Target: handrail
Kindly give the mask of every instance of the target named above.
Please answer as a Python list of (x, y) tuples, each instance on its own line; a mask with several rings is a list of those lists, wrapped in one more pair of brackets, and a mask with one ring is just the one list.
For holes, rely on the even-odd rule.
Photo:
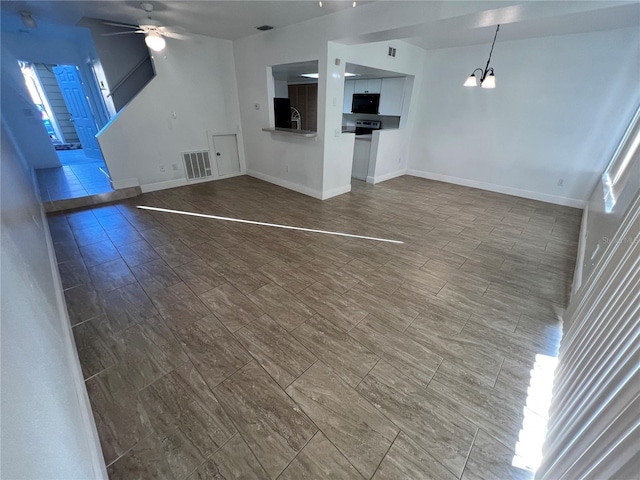
[(107, 97), (111, 97), (140, 67), (146, 62), (151, 60), (150, 56), (144, 58), (133, 67), (133, 69), (128, 72), (111, 90)]

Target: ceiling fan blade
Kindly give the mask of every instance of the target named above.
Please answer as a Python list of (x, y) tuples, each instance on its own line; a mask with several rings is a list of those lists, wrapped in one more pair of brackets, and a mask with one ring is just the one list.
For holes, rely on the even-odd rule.
[(103, 24), (106, 25), (119, 27), (126, 28), (138, 29), (140, 27), (137, 25), (133, 25), (120, 23), (104, 21)]
[(181, 40), (185, 40), (189, 38), (188, 36), (180, 33), (169, 31), (161, 31), (160, 34), (169, 38), (171, 38)]
[(100, 35), (102, 36), (112, 36), (128, 34), (134, 34), (145, 33), (144, 31), (140, 30), (136, 31), (130, 31), (120, 32), (104, 33)]

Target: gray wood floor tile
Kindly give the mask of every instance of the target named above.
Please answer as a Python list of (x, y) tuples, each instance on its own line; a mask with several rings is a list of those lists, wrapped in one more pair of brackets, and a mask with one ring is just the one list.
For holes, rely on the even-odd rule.
[(223, 480), (228, 479), (265, 480), (269, 479), (269, 477), (239, 434), (238, 433), (190, 476), (188, 480)]
[(167, 373), (188, 362), (188, 358), (178, 342), (159, 316), (145, 320), (116, 334), (116, 345), (119, 361), (129, 368), (128, 376), (130, 380), (137, 389), (141, 389), (155, 381)]
[(220, 286), (225, 283), (225, 279), (203, 260), (198, 260), (179, 266), (173, 269), (196, 295), (200, 295), (208, 291)]
[(104, 313), (98, 294), (91, 283), (85, 285), (81, 285), (65, 290), (64, 294), (71, 325), (75, 325), (82, 322), (95, 317)]
[(142, 240), (142, 238), (135, 228), (128, 226), (120, 228), (112, 229), (108, 229), (107, 234), (112, 243), (117, 246), (121, 246), (124, 245)]
[(241, 261), (234, 261), (223, 265), (215, 266), (216, 272), (221, 275), (224, 279), (244, 294), (250, 293), (271, 282), (271, 280), (257, 270)]
[(499, 442), (486, 433), (481, 428), (476, 438), (461, 480), (476, 480), (492, 478), (507, 478), (517, 480), (532, 480), (534, 476), (533, 472), (528, 471), (512, 466), (514, 454), (513, 450), (507, 448)]
[(129, 377), (129, 369), (124, 365), (120, 364), (107, 369), (86, 381), (86, 385), (106, 464), (108, 465), (147, 436), (150, 432), (145, 413), (138, 396), (138, 390)]
[(92, 244), (85, 246), (79, 248), (84, 262), (87, 267), (93, 267), (93, 266), (119, 259), (120, 255), (115, 246), (109, 240)]
[(234, 333), (238, 340), (256, 360), (276, 381), (284, 389), (316, 361), (316, 357), (285, 330), (275, 322), (267, 315), (264, 315)]
[(301, 266), (299, 270), (309, 277), (320, 283), (331, 290), (341, 295), (352, 288), (359, 283), (359, 280), (347, 273), (337, 268), (333, 265), (316, 259)]
[[(500, 446), (513, 444), (518, 433), (535, 354), (557, 354), (559, 324), (570, 292), (582, 211), (465, 187), (405, 176), (374, 185), (353, 181), (351, 193), (322, 202), (246, 176), (144, 194), (142, 198), (48, 218), (70, 318), (106, 458), (112, 478), (193, 478), (276, 477), (329, 477), (340, 477), (348, 461), (367, 478), (448, 478), (447, 470), (458, 477), (468, 452), (466, 478), (515, 476), (504, 468), (510, 454)], [(227, 216), (398, 239), (406, 243), (399, 245), (138, 210), (138, 203), (190, 211), (219, 212)], [(229, 410), (234, 423), (207, 421), (209, 408)], [(226, 402), (215, 403), (207, 389), (224, 386)], [(317, 429), (302, 412), (303, 406), (323, 430), (310, 442)], [(182, 370), (190, 371), (188, 386), (179, 388)], [(299, 394), (297, 406), (281, 388)], [(130, 263), (135, 280), (127, 275), (125, 262)], [(479, 426), (481, 430), (470, 453), (471, 441)], [(149, 400), (148, 412), (139, 399)]]
[(129, 480), (133, 478), (146, 479), (170, 479), (174, 478), (172, 470), (165, 452), (163, 451), (159, 442), (154, 436), (147, 436), (135, 444), (133, 448), (115, 462), (108, 466), (107, 471), (109, 478), (115, 480)]
[(243, 294), (230, 284), (226, 283), (221, 286), (201, 294), (200, 298), (224, 325), (229, 331), (234, 332), (243, 326), (251, 322), (265, 313)]
[(284, 471), (278, 479), (285, 480), (305, 480), (320, 479), (343, 480), (364, 480), (364, 478), (329, 441), (320, 431), (313, 438)]
[(419, 445), (440, 462), (458, 478), (461, 474), (476, 431), (476, 426), (462, 417), (436, 403), (426, 390), (403, 375), (396, 369), (384, 362), (379, 362), (358, 387), (358, 391), (405, 432)]
[(142, 240), (140, 241), (131, 243), (117, 247), (118, 251), (127, 264), (131, 267), (159, 259), (160, 257), (146, 241)]
[(101, 226), (95, 226), (86, 228), (73, 230), (73, 235), (78, 246), (81, 247), (93, 244), (100, 242), (109, 241), (109, 238)]
[(245, 441), (267, 473), (272, 479), (278, 476), (290, 462), (315, 434), (317, 429), (307, 417), (301, 413), (296, 405), (256, 362), (251, 362), (230, 378), (214, 389), (214, 394), (231, 418)]
[(98, 265), (89, 268), (89, 274), (94, 286), (97, 291), (107, 292), (135, 282), (136, 280), (126, 263), (121, 259)]
[(318, 361), (288, 388), (287, 392), (328, 438), (358, 470), (366, 478), (370, 478), (389, 448), (399, 431), (397, 427), (381, 414), (352, 388), (338, 377), (330, 368)]
[(445, 362), (439, 370), (427, 389), (434, 401), (438, 400), (462, 416), (471, 420), (475, 424), (506, 444), (515, 444), (519, 432), (522, 427), (523, 411), (521, 404), (513, 402), (513, 397), (476, 381), (472, 377), (462, 375)]
[(301, 324), (313, 315), (314, 311), (288, 292), (283, 289), (276, 284), (270, 283), (249, 294), (248, 296), (250, 300), (288, 331), (292, 330)]
[(115, 336), (105, 315), (101, 315), (73, 327), (73, 332), (75, 343), (84, 377), (85, 379), (94, 375), (119, 362), (117, 343)]
[(183, 367), (161, 378), (140, 392), (140, 398), (154, 435), (160, 439), (160, 444), (175, 478), (184, 478), (234, 435), (235, 427), (195, 369), (190, 363)]
[(176, 274), (161, 258), (144, 264), (132, 267), (132, 272), (142, 287), (149, 295), (155, 292), (179, 283), (181, 280)]
[(160, 246), (154, 247), (155, 250), (170, 267), (174, 267), (189, 263), (199, 258), (197, 254), (192, 251), (186, 244), (179, 240), (174, 241)]
[(291, 332), (300, 342), (335, 371), (343, 380), (352, 386), (356, 386), (378, 361), (379, 357), (366, 348), (332, 323), (317, 314), (302, 325)]
[(355, 287), (344, 294), (343, 297), (354, 303), (364, 310), (371, 314), (382, 317), (387, 318), (389, 323), (395, 328), (400, 331), (405, 330), (418, 315), (419, 311), (407, 304), (399, 300), (394, 296), (385, 296), (368, 290), (366, 286), (360, 284)]
[(189, 288), (185, 283), (178, 283), (177, 284), (155, 292), (149, 296), (168, 326), (171, 330), (178, 330), (193, 323), (195, 321), (212, 313)]
[(155, 228), (147, 229), (140, 231), (140, 235), (153, 247), (158, 247), (172, 242), (178, 237), (175, 233), (163, 227), (157, 227)]
[(297, 294), (297, 298), (301, 300), (312, 309), (343, 330), (348, 331), (360, 322), (364, 318), (369, 314), (364, 310), (354, 303), (334, 292), (320, 283), (315, 283)]
[(249, 354), (212, 314), (195, 322), (176, 333), (189, 357), (202, 375), (209, 387), (213, 388), (252, 360)]
[(263, 266), (259, 268), (260, 273), (290, 293), (296, 294), (315, 283), (315, 280), (304, 274), (299, 269), (288, 266), (286, 263), (277, 261)]
[(425, 388), (429, 383), (441, 361), (442, 357), (426, 348), (407, 335), (394, 329), (383, 319), (372, 316), (368, 317), (348, 333), (368, 349), (411, 377)]
[(132, 284), (107, 293), (101, 294), (101, 303), (110, 322), (112, 331), (116, 332), (150, 318), (156, 316), (158, 312), (149, 298), (142, 288), (137, 284)]
[(453, 480), (458, 478), (448, 470), (431, 455), (424, 450), (408, 437), (402, 430), (382, 462), (372, 480), (424, 479), (443, 480)]

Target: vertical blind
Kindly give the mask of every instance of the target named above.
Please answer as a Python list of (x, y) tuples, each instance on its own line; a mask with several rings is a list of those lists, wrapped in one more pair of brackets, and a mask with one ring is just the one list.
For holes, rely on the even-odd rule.
[(544, 479), (610, 478), (623, 479), (635, 479), (640, 477), (640, 193), (635, 198), (626, 214), (616, 235), (590, 277), (570, 303), (564, 318), (564, 335), (561, 343), (543, 460), (535, 478)]

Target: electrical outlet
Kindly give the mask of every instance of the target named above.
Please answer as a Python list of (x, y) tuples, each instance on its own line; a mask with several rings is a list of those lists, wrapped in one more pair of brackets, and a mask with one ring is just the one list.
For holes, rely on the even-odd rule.
[(285, 170), (288, 174), (289, 170), (289, 165), (286, 165), (285, 168)]
[(557, 187), (558, 186), (562, 187), (564, 185), (564, 181), (563, 179), (559, 179), (557, 183)]
[(165, 173), (166, 170), (164, 165), (159, 165), (159, 169), (160, 173)]
[(172, 166), (173, 171), (177, 171), (178, 169), (178, 165), (175, 163), (173, 163)]
[(340, 128), (336, 128), (334, 132), (335, 137), (340, 137), (342, 132), (342, 129)]

